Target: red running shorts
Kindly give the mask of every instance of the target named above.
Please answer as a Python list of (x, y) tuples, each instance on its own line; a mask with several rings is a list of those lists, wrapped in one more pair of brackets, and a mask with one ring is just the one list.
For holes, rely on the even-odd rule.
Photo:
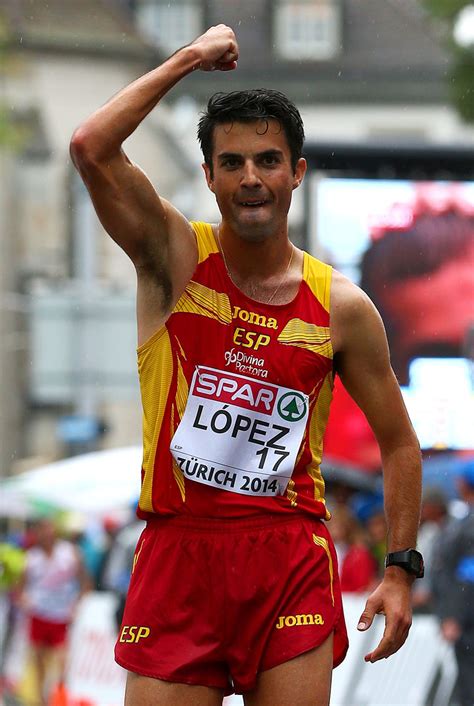
[(258, 673), (276, 666), (320, 645), (334, 631), (334, 667), (343, 660), (348, 647), (334, 547), (324, 522), (300, 517), (264, 517), (227, 521), (179, 517), (150, 519), (138, 542), (123, 620), (115, 650), (116, 661), (124, 668), (141, 675), (173, 682), (220, 688), (227, 694), (244, 692), (255, 688)]
[(31, 644), (40, 647), (48, 647), (50, 648), (62, 646), (66, 643), (68, 623), (60, 623), (44, 620), (36, 616), (30, 616), (29, 627), (29, 636)]

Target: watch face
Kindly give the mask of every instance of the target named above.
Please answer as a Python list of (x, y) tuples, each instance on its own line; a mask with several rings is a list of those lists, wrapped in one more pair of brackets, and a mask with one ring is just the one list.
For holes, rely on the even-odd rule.
[(404, 569), (418, 578), (422, 578), (424, 574), (424, 564), (422, 555), (416, 550), (412, 549), (399, 552), (396, 552), (388, 554), (386, 560), (386, 566), (395, 565)]
[(423, 576), (424, 570), (424, 564), (423, 559), (420, 553), (413, 551), (411, 557), (411, 563), (415, 573), (415, 575), (419, 576)]

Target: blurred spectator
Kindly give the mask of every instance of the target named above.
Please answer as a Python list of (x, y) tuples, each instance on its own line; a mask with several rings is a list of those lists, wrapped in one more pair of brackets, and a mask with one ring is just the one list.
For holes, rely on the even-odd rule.
[(366, 536), (369, 550), (374, 558), (376, 563), (378, 579), (384, 576), (384, 564), (387, 547), (387, 531), (384, 510), (384, 502), (382, 494), (378, 492), (359, 492), (354, 495), (350, 502), (350, 506), (354, 514), (366, 529)]
[(116, 625), (117, 629), (120, 627), (131, 575), (133, 561), (139, 538), (145, 526), (143, 521), (138, 520), (134, 520), (119, 531), (116, 534), (112, 545), (104, 563), (101, 581), (101, 588), (111, 591), (115, 594), (118, 600), (116, 614)]
[(369, 548), (377, 566), (377, 573), (379, 578), (383, 577), (385, 568), (385, 558), (387, 551), (387, 527), (382, 503), (374, 506), (366, 521), (366, 525), (368, 536)]
[(5, 681), (5, 677), (4, 673), (6, 656), (8, 652), (9, 641), (13, 632), (15, 617), (15, 606), (14, 599), (15, 591), (18, 587), (25, 565), (25, 554), (23, 550), (10, 541), (0, 542), (0, 696)]
[[(29, 626), (29, 639), (32, 650), (33, 662), (39, 693), (39, 702), (44, 706), (48, 703), (47, 686), (53, 688), (64, 682), (66, 659), (67, 633), (77, 603), (82, 594), (89, 588), (89, 580), (78, 548), (70, 542), (58, 538), (56, 527), (50, 518), (42, 518), (35, 523), (34, 528), (36, 542), (27, 552), (25, 569), (21, 580), (19, 601), (28, 618)], [(56, 685), (54, 681), (54, 672), (56, 672)]]
[(446, 528), (433, 556), (433, 590), (435, 598), (435, 609), (440, 621), (441, 631), (445, 639), (454, 645), (459, 674), (458, 683), (460, 706), (472, 706), (474, 702), (474, 671), (473, 666), (474, 644), (474, 466), (474, 458), (466, 462), (459, 480), (459, 494), (467, 505), (467, 515), (462, 519), (454, 519)]
[(363, 540), (363, 529), (348, 508), (341, 505), (337, 505), (331, 513), (331, 519), (328, 526), (335, 545), (338, 561), (341, 588), (342, 592), (366, 592), (372, 588), (377, 576), (377, 566), (375, 560)]
[(102, 536), (100, 560), (97, 569), (97, 589), (102, 590), (106, 588), (104, 584), (104, 573), (109, 562), (110, 554), (116, 543), (116, 538), (118, 534), (128, 523), (121, 522), (114, 516), (109, 515), (103, 518), (102, 529)]
[(432, 612), (433, 606), (432, 569), (434, 552), (443, 535), (448, 516), (447, 500), (443, 491), (436, 487), (427, 487), (423, 494), (420, 526), (418, 537), (417, 547), (424, 557), (425, 571), (424, 578), (417, 580), (413, 586), (413, 607), (419, 612)]

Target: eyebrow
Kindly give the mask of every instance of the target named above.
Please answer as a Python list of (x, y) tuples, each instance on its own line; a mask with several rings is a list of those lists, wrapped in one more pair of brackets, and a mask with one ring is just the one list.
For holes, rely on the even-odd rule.
[[(260, 158), (268, 156), (276, 156), (283, 157), (283, 152), (278, 149), (270, 149), (262, 152), (257, 153), (254, 157)], [(217, 155), (217, 158), (220, 160), (231, 158), (241, 158), (243, 154), (239, 153), (228, 152), (224, 152)]]

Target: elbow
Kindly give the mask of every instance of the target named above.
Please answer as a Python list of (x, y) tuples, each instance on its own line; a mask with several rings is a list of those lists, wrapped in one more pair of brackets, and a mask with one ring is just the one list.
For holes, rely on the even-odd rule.
[(81, 166), (91, 160), (90, 147), (89, 143), (90, 141), (86, 131), (82, 126), (75, 130), (70, 142), (70, 155), (73, 162), (78, 171), (82, 171)]
[(70, 155), (73, 162), (78, 171), (82, 174), (86, 173), (98, 163), (99, 156), (98, 151), (95, 145), (97, 138), (84, 126), (80, 126), (74, 132), (70, 142)]

